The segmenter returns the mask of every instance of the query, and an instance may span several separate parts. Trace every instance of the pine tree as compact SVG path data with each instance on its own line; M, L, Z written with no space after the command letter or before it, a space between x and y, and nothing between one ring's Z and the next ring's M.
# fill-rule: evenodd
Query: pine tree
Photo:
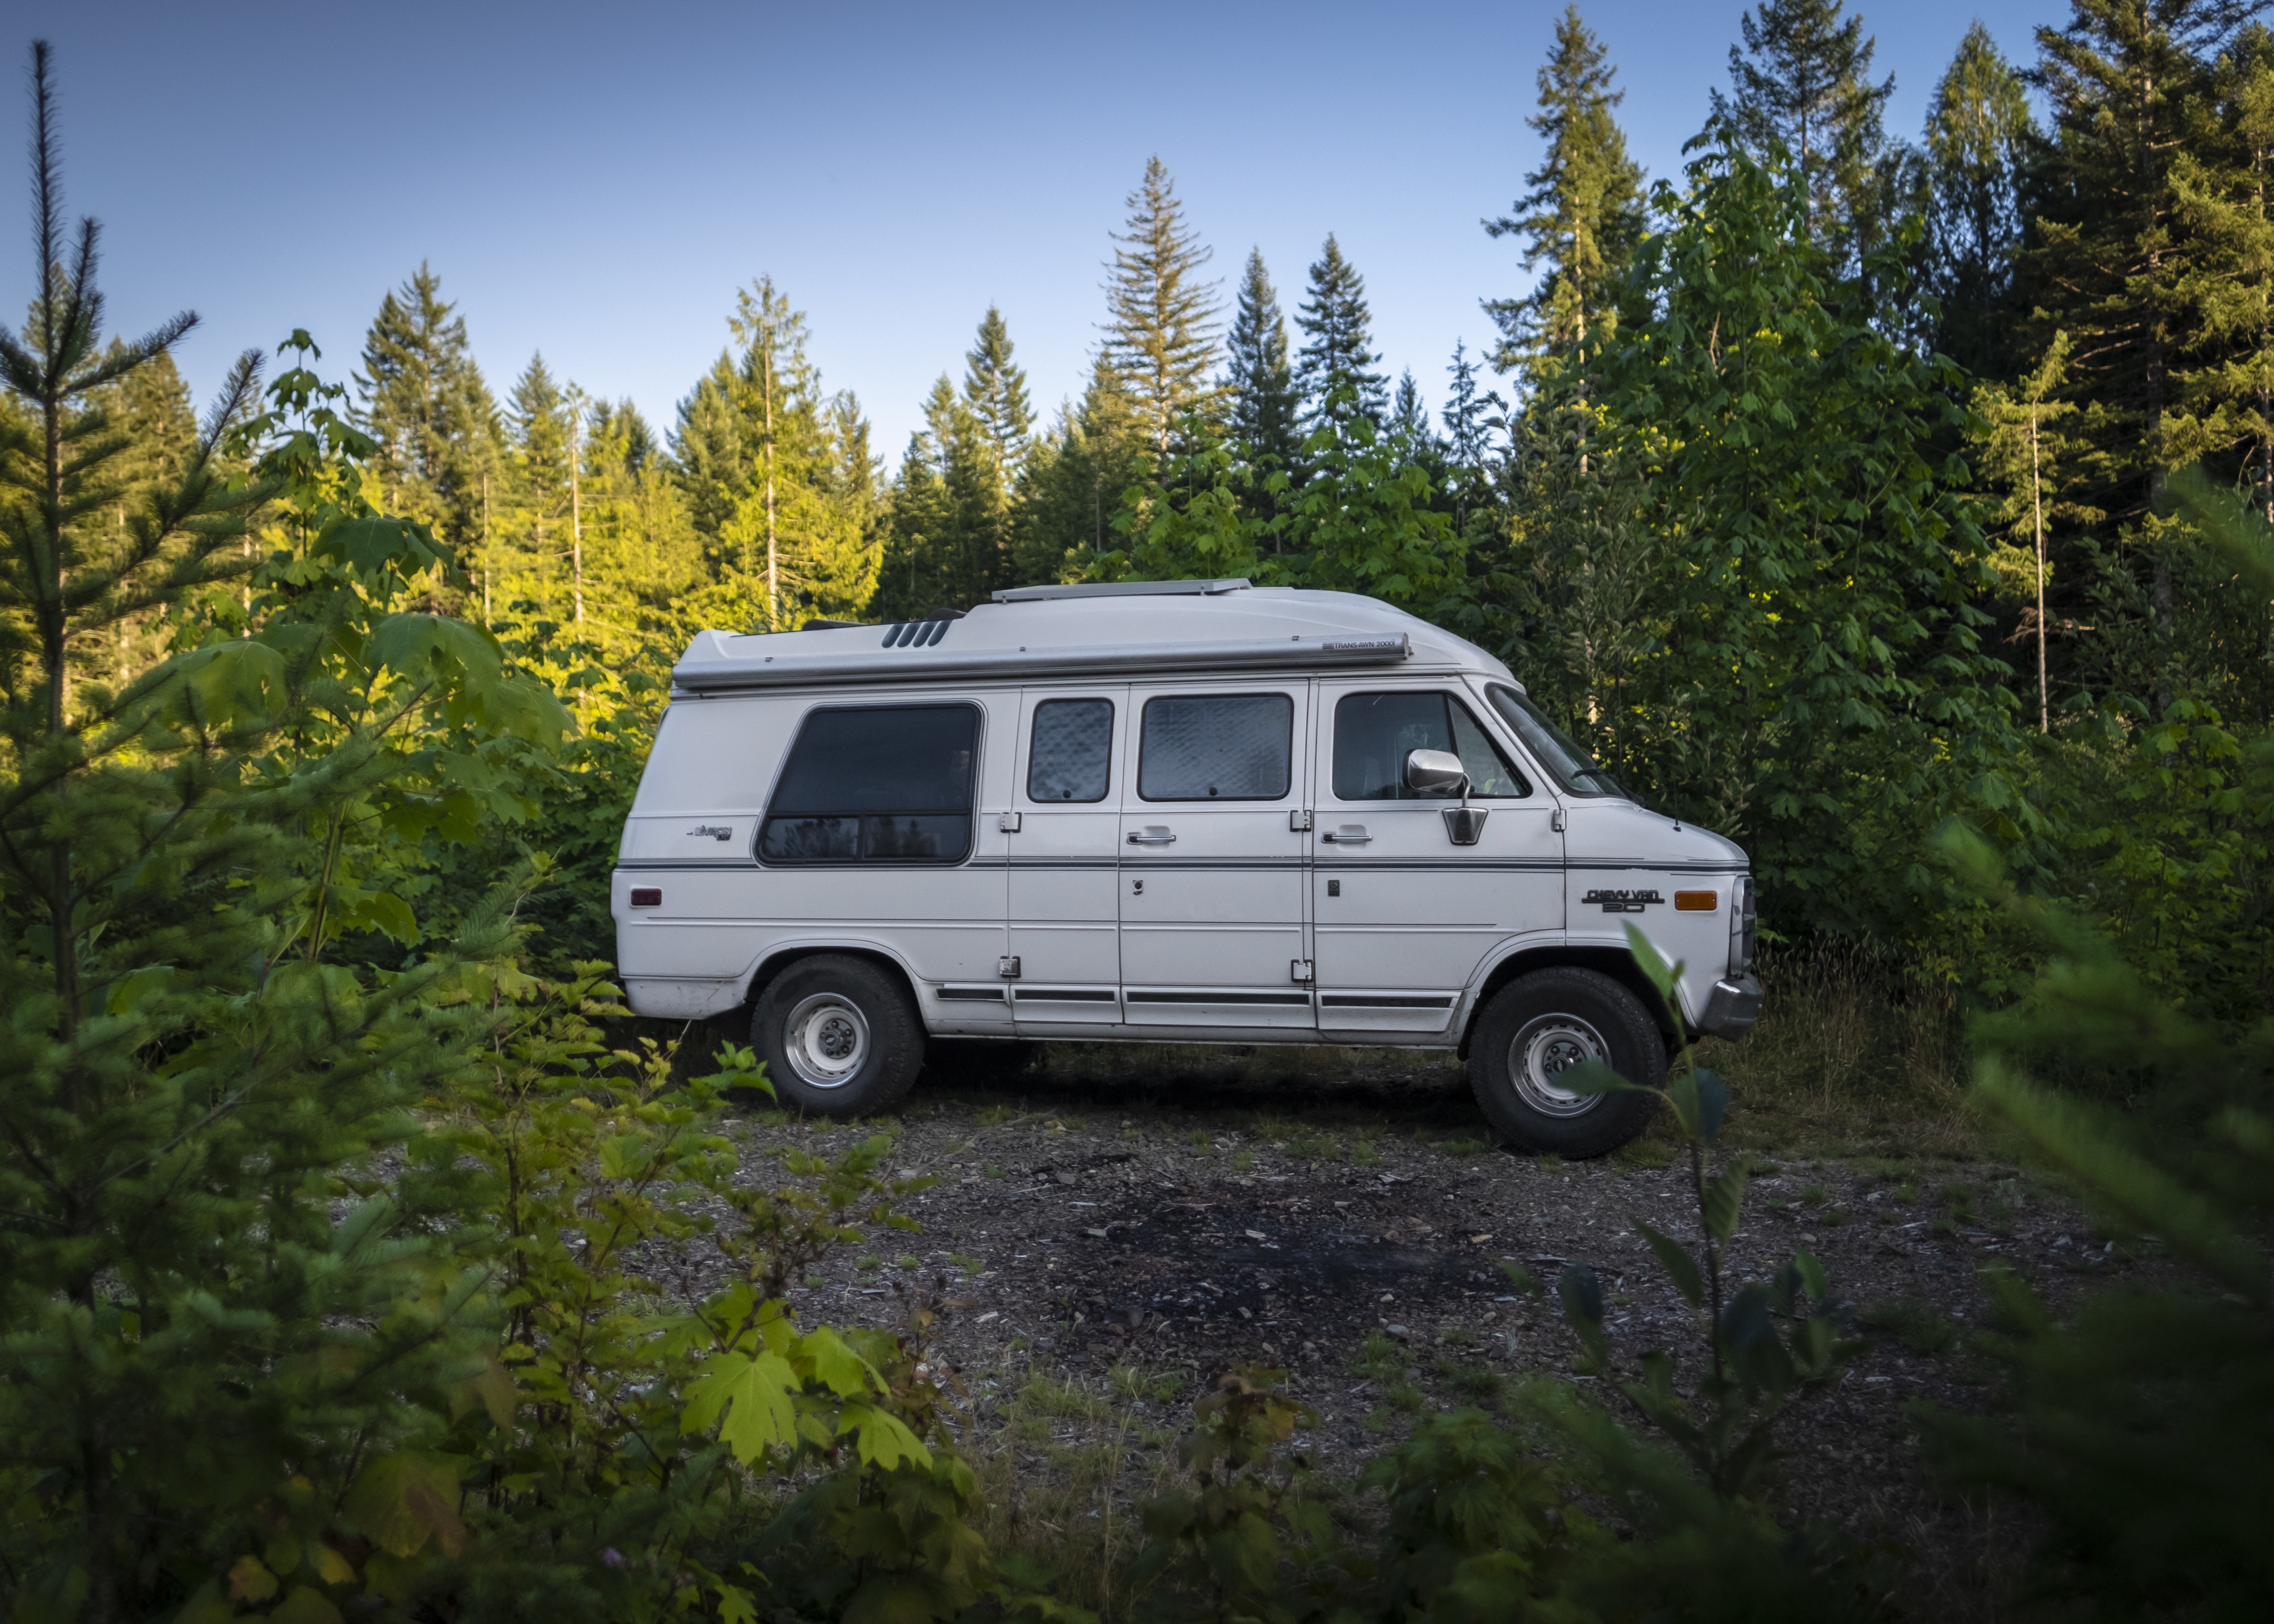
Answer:
M35 46L33 68L35 301L25 337L0 336L0 1477L12 1507L0 1525L0 1568L17 1613L107 1624L227 1605L216 1574L264 1545L290 1575L314 1524L297 1507L339 1508L358 1469L441 1428L448 1387L482 1364L471 1343L485 1272L452 1267L452 1215L425 1204L427 1158L400 1154L425 1094L464 1074L468 1021L438 1004L438 977L471 968L438 943L397 975L366 975L336 953L343 929L403 929L409 907L358 882L357 848L441 821L478 823L489 808L500 675L495 647L470 627L398 607L444 560L419 535L359 502L355 432L328 404L345 394L293 367L275 391L304 409L259 415L258 353L241 357L174 477L145 490L122 533L108 523L123 446L96 395L150 368L196 320L179 315L141 340L105 350L93 221L65 239L48 49ZM162 603L177 615L178 651L123 687L69 681L71 649ZM273 572L243 547L272 502L286 519ZM565 721L547 698L517 691L502 709ZM364 1185L354 1171L392 1150L395 1165Z
M532 572L538 581L553 580L555 564L567 557L570 519L573 411L567 395L538 352L517 379L509 395L507 414L509 459L503 509L505 553L498 559L485 558L485 567Z
M963 391L964 400L991 446L1006 485L1015 482L1024 465L1035 423L1024 372L1013 361L1013 345L998 307L990 305L980 327L975 346L968 354Z
M1484 301L1502 337L1491 359L1499 370L1509 371L1543 351L1600 341L1600 329L1612 311L1611 288L1624 272L1644 227L1643 171L1627 154L1624 137L1611 113L1625 95L1611 87L1615 71L1573 4L1558 22L1554 49L1538 76L1540 111L1525 120L1547 142L1541 166L1524 177L1529 192L1517 199L1510 214L1482 222L1491 237L1517 236L1523 241L1525 269L1541 272L1535 291L1526 297Z
M2139 638L2125 636L2115 623L2135 611L2081 598L2062 607L2107 622L2083 653L2110 663L2089 681L2151 697L2161 710L2173 695L2176 595L2165 492L2170 472L2201 452L2178 408L2187 360L2202 336L2185 291L2200 244L2181 219L2173 163L2188 141L2196 109L2215 97L2211 65L2249 8L2240 0L2075 0L2066 27L2039 29L2040 60L2027 77L2047 95L2054 126L2046 199L2037 216L2038 243L2022 256L2031 301L2075 342L2068 394L2082 409L2078 432L2088 443L2071 460L2070 478L2082 484L2081 498L2107 514L2106 538L2146 574L2137 583Z
M1306 424L1341 425L1353 414L1366 416L1379 427L1388 413L1387 380L1377 369L1382 357L1372 350L1371 319L1361 276L1344 256L1335 235L1328 235L1320 259L1310 266L1307 295L1299 312L1296 324L1306 336L1298 353L1297 372Z
M1976 374L2002 376L2007 372L2014 321L2009 301L2023 228L2024 187L2038 134L2021 77L2002 56L1986 28L1977 20L1970 26L1933 94L1924 132L1929 193L1927 284L1942 306L1932 344Z
M673 458L695 529L709 553L713 576L742 594L760 629L790 628L809 617L848 618L862 613L876 590L881 555L867 426L849 396L827 395L809 352L808 324L768 277L739 294L729 326L740 349L723 353L681 404Z
M1014 507L1011 578L1019 583L1079 580L1093 560L1116 545L1112 522L1120 510L1123 494L1135 478L1137 460L1155 455L1151 443L1143 438L1139 405L1127 391L1121 375L1101 357L1094 358L1090 380L1079 402L1063 404L1053 425L1036 442Z
M1107 286L1109 315L1103 352L1136 405L1145 436L1158 457L1167 455L1180 419L1211 404L1209 378L1218 362L1217 310L1213 285L1198 278L1212 254L1187 223L1166 169L1156 155L1148 161L1141 185L1126 199L1129 213L1126 229L1113 237L1117 246Z
M1743 147L1759 159L1779 144L1790 154L1803 178L1805 222L1813 239L1852 255L1856 237L1872 237L1887 207L1884 105L1894 88L1893 75L1876 86L1869 80L1876 41L1863 35L1861 15L1844 17L1841 0L1765 0L1740 19L1744 48L1729 49L1730 94L1711 93L1714 117L1728 122Z
M366 336L358 384L360 404L357 420L380 445L376 462L389 509L425 523L453 545L463 547L479 540L483 483L499 471L497 409L470 350L465 321L439 294L440 279L424 264L400 289L388 292Z
M1402 370L1390 414L1389 429L1417 457L1434 454L1438 448L1428 409L1410 368Z
M2073 403L2058 399L2072 350L2068 336L2058 332L2037 365L2014 386L1985 385L1976 392L1972 409L1988 427L1977 460L1978 471L2005 492L1995 513L2009 536L1989 560L2014 596L2029 604L2022 628L2034 634L2041 733L2050 731L2049 631L2047 590L2052 529L2063 522L2099 516L2061 499L2061 469L2071 446L2059 424L2077 410Z
M1464 535L1471 535L1471 517L1484 509L1495 487L1497 457L1491 439L1494 428L1505 418L1506 406L1496 393L1480 388L1478 369L1466 352L1465 341L1458 341L1448 370L1452 380L1443 417L1448 492L1453 500L1456 527ZM1472 549L1479 538L1472 537Z
M2180 405L2188 423L2174 450L2192 450L2222 468L2239 460L2240 483L2254 491L2255 506L2274 523L2274 213L2270 213L2270 184L2274 184L2274 33L2253 22L2216 66L2215 124L2174 158L2173 180L2177 213L2196 243L2180 291L2211 350L2207 362L2180 383Z
M1251 249L1237 297L1234 319L1230 331L1224 391L1229 400L1228 432L1246 459L1261 473L1284 472L1299 485L1300 437L1298 426L1299 401L1285 320L1259 249ZM1260 498L1269 511L1277 511L1276 500L1263 492Z

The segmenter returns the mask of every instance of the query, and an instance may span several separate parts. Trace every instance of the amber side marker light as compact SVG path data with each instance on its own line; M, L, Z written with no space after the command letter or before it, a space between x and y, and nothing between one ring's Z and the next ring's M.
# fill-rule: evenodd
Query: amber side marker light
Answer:
M1674 905L1677 912L1713 912L1718 910L1718 892L1713 891L1678 891L1675 893Z
M629 903L632 907L648 907L659 906L663 898L660 888L635 887L630 890Z

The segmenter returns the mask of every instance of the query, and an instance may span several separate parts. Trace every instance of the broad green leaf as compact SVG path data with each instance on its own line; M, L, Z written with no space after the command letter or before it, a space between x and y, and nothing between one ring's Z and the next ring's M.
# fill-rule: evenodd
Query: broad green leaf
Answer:
M392 892L380 891L363 898L343 920L343 924L364 927L381 933L404 946L414 944L421 936L416 915L410 906Z
M1637 1230L1656 1255L1677 1289L1693 1308L1699 1306L1703 1299L1703 1282L1697 1265L1685 1250L1675 1242L1638 1217L1633 1221Z
M846 1405L839 1426L840 1432L856 1432L859 1457L865 1462L892 1470L908 1463L929 1472L933 1460L928 1449L899 1417L871 1404L857 1401Z
M1747 1166L1741 1162L1732 1165L1706 1185L1702 1201L1704 1222L1706 1229L1715 1241L1726 1244L1733 1235L1738 1222L1748 1177Z
M1556 1086L1575 1094L1589 1095L1633 1090L1638 1086L1621 1077L1605 1060L1591 1059L1574 1064L1555 1078Z
M287 1598L267 1615L273 1624L344 1624L342 1615L335 1605L318 1589L305 1584L296 1588Z
M1576 1323L1599 1327L1603 1318L1603 1304L1600 1282L1591 1267L1583 1263L1566 1264L1559 1282L1559 1297L1569 1318Z
M346 1497L345 1511L363 1532L383 1549L401 1558L414 1555L432 1537L445 1555L456 1556L463 1548L466 1533L457 1514L458 1488L455 1469L440 1458L399 1452L373 1460L365 1466Z
M1801 1282L1814 1306L1820 1312L1830 1295L1828 1274L1821 1263L1811 1252L1803 1248L1795 1251L1793 1263Z
M175 970L171 966L155 965L137 968L114 984L106 1001L106 1008L110 1014L118 1015L127 1014L147 998L171 985L175 978Z
M266 1600L275 1593L279 1587L277 1577L254 1555L247 1553L239 1557L230 1568L228 1576L229 1593L233 1600L255 1603Z
M682 1432L703 1431L718 1422L720 1438L744 1465L758 1465L769 1448L787 1447L794 1440L796 1417L792 1398L801 1386L789 1365L773 1353L761 1353L753 1357L737 1353L723 1353L708 1361L688 1391L688 1402L681 1421Z
M717 1609L721 1624L756 1624L757 1616L752 1594L745 1589L720 1582L717 1588Z
M333 522L320 533L310 551L318 557L335 559L365 575L376 575L390 571L406 577L448 561L448 556L420 523L398 518L368 516Z
M832 1327L821 1326L801 1339L802 1354L812 1361L815 1378L840 1397L883 1389L885 1384L870 1365L841 1339Z
M1680 964L1669 966L1655 947L1635 924L1626 923L1623 929L1633 959L1661 996L1671 1000L1681 969Z
M1705 1144L1711 1145L1716 1142L1728 1114L1730 1100L1728 1090L1718 1075L1707 1069L1696 1068L1691 1074L1695 1078L1697 1136Z
M235 639L185 653L160 671L167 710L184 719L219 726L256 725L272 718L287 701L287 668L278 651L256 640Z

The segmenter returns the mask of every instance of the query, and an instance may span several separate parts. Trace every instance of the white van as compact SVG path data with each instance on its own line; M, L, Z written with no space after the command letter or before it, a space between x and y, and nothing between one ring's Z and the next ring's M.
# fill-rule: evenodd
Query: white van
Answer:
M1212 581L1020 588L959 616L767 635L703 632L688 650L623 834L612 890L622 984L636 1012L682 1019L749 1011L752 1041L785 1102L838 1116L892 1108L941 1041L983 1039L1390 1045L1459 1050L1485 1115L1514 1144L1574 1157L1604 1154L1640 1131L1649 1101L1560 1089L1563 1069L1598 1057L1635 1082L1661 1083L1674 1034L1630 959L1622 928L1633 922L1683 972L1679 1014L1692 1031L1738 1036L1757 1019L1753 889L1743 850L1635 803L1532 703L1504 665L1460 638L1363 596Z

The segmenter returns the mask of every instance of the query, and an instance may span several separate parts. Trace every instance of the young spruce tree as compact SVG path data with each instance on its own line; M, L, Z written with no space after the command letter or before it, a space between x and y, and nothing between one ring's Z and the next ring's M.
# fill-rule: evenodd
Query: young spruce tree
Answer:
M495 726L558 738L560 708L503 674L494 644L470 626L395 606L448 563L421 530L363 507L353 459L376 448L335 410L343 392L288 369L258 418L257 355L239 359L174 479L135 500L123 530L110 524L123 446L99 395L149 367L194 325L188 314L105 350L94 222L66 239L48 49L33 51L33 313L23 338L0 334L0 1559L17 1616L112 1624L216 1605L233 1560L264 1545L282 1565L261 1593L310 1618L328 1615L312 1532L374 1471L444 1424L451 1384L484 1368L466 1321L482 1281L439 1246L418 1155L384 1182L354 1176L380 1149L418 1137L410 1108L463 1064L466 1027L429 1003L455 956L433 944L418 966L385 976L352 968L335 951L345 929L418 936L409 907L373 882L362 854L423 828L467 831L500 809L477 733ZM125 685L69 681L71 650L127 616L162 608L174 617L175 654ZM267 511L284 520L272 565L245 548Z
M1288 474L1291 485L1299 485L1301 467L1298 394L1284 317L1259 249L1251 249L1239 290L1229 339L1225 392L1230 401L1228 432L1247 462L1264 477L1276 471ZM1268 517L1280 510L1278 498L1260 489L1253 494Z

